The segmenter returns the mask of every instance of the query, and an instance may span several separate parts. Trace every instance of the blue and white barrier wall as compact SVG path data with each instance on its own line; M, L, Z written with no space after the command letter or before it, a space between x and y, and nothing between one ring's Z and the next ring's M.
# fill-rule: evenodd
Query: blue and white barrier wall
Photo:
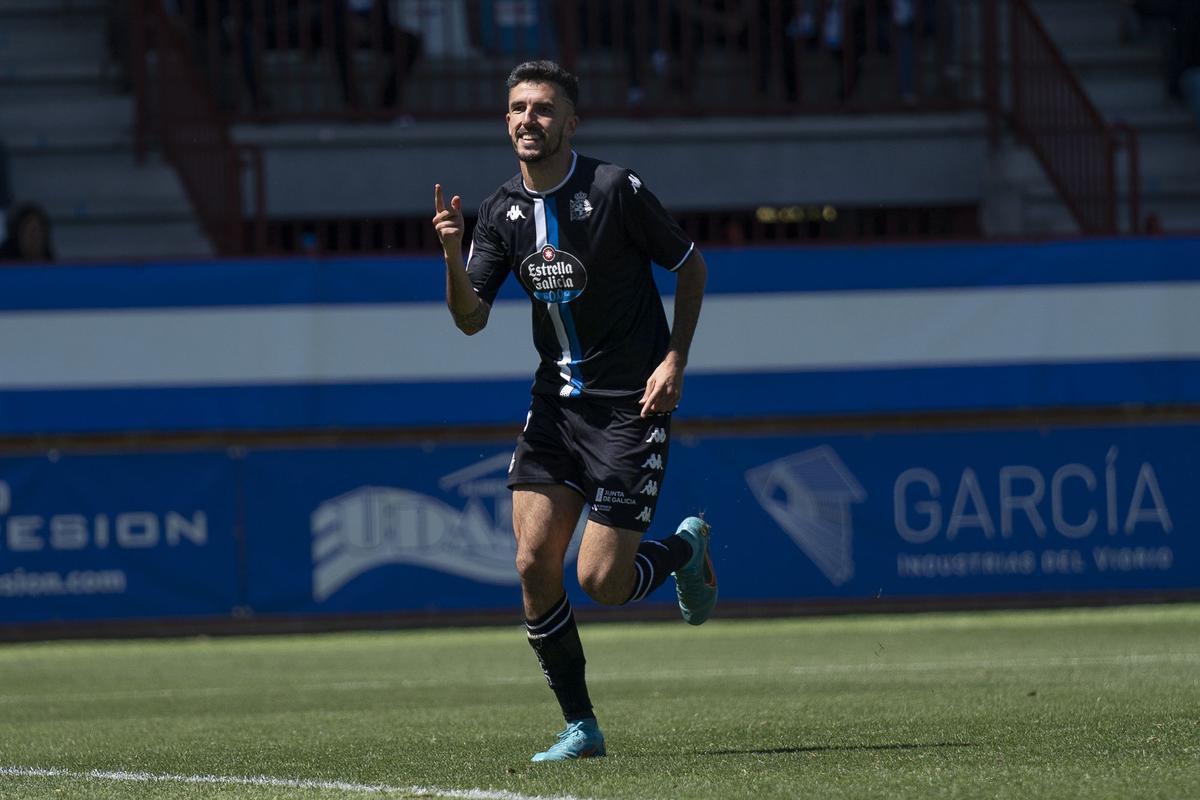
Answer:
M0 623L289 614L415 613L519 608L505 477L511 440L447 441L419 445L328 448L259 448L186 452L0 454ZM1194 488L1200 469L1200 424L1019 427L996 429L820 435L677 435L652 535L667 535L682 516L704 509L714 528L723 603L1200 590L1200 509ZM256 430L520 424L535 356L529 340L527 302L510 287L484 334L467 339L452 328L441 297L441 265L432 259L286 261L0 269L0 436L91 432ZM721 251L709 254L712 279L679 416L733 421L774 416L1197 403L1200 399L1200 240L1160 240L1020 245ZM669 585L651 600L671 603Z
M468 338L455 331L444 306L442 264L432 257L395 259L297 260L0 269L0 435L91 432L300 429L505 424L523 418L536 357L530 340L528 302L511 279L482 335ZM1200 239L1039 244L727 250L709 252L710 286L693 351L680 418L730 418L1196 402L1200 394ZM660 270L664 293L671 294L674 276Z

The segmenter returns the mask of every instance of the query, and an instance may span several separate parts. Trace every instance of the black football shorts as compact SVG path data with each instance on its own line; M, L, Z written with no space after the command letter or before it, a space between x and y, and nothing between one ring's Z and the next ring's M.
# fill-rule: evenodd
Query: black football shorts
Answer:
M565 399L534 394L524 430L518 438L507 481L509 489L525 484L564 484L581 493L590 508L588 518L612 527L645 532L653 519L666 470L670 438L671 414L658 414L642 418L637 407L614 406L578 397Z

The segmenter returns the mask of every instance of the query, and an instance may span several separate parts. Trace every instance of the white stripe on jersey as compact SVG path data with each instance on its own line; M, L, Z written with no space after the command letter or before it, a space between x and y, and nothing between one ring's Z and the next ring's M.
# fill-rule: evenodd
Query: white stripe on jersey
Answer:
M572 359L569 340L563 323L558 305L554 303L545 303L553 325L562 353L561 357L556 363L560 369L560 376L566 384L560 391L565 396L569 396L572 386L572 376L568 366ZM548 244L547 233L547 224L544 198L537 197L533 199L534 207L534 216L536 235L536 251L540 251Z
M669 271L674 272L681 268L693 252L695 248L695 243L693 242L680 260L674 266L669 268Z

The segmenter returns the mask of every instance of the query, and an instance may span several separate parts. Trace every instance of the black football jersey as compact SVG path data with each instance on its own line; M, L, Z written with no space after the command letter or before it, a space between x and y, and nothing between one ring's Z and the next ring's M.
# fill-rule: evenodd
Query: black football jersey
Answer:
M633 171L573 153L571 167L562 184L541 194L528 189L519 173L481 203L466 267L477 294L490 304L508 275L513 272L532 301L533 342L542 358L534 379L532 393L637 402L648 378L666 354L670 330L651 271L652 261L673 272L683 265L695 246Z

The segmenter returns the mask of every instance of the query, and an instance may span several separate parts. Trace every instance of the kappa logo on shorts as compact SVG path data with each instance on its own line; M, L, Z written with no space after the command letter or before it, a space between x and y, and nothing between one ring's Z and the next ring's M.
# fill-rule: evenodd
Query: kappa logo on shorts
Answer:
M645 441L648 443L664 443L667 438L664 428L660 427L656 427L651 429L647 439Z
M647 506L642 508L642 511L634 518L639 521L647 523L651 521L653 513L651 507Z
M648 456L647 460L643 463L642 468L647 469L651 469L660 471L664 469L663 459L661 454L653 453Z
M656 481L650 479L640 493L651 497L657 496L658 492L658 486Z
M512 456L505 451L453 471L437 480L438 496L403 488L366 485L319 503L311 516L312 596L317 603L324 602L361 575L386 565L403 565L419 567L494 585L516 585L520 580L513 567L516 551L511 522L511 496L503 476ZM586 516L580 522L567 555L569 560L577 553Z

